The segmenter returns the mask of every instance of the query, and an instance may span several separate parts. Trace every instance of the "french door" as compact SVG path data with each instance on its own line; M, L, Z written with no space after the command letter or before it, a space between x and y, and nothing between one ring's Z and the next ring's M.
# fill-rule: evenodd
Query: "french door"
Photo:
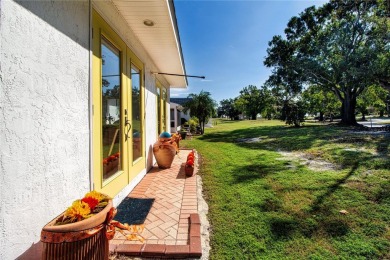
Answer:
M144 137L144 109L143 66L142 62L134 55L124 42L95 11L93 17L93 63L93 85L92 89L93 103L93 142L92 149L94 189L102 192L113 197L117 194L141 171L145 168Z

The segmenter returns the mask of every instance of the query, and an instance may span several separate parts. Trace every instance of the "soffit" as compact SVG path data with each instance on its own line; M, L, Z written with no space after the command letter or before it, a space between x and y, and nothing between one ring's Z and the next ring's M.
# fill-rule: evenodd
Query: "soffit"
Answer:
M159 72L185 75L185 70L182 54L173 5L170 4L168 0L146 0L142 1L130 0L112 0L112 1L129 26L152 59L158 68ZM187 88L187 81L184 76L170 76L164 75L171 87L180 88ZM154 26L149 27L142 23L146 20L153 20Z

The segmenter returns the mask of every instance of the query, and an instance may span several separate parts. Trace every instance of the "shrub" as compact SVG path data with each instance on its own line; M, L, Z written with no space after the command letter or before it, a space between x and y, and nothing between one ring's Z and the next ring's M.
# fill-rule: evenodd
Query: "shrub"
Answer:
M199 122L198 118L194 117L190 117L192 118L187 122L189 123L190 131L191 133L195 133L196 132L196 128L199 124Z

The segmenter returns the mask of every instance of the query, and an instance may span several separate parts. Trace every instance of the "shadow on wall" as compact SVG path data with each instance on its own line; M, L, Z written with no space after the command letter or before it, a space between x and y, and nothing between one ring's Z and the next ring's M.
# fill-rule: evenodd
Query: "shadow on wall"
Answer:
M42 257L42 244L39 240L37 243L33 243L30 248L26 250L23 254L16 258L18 260L40 260Z
M85 49L89 50L89 25L90 9L88 0L84 0L72 1L72 4L69 4L69 1L34 1L16 0L15 2L37 16L60 32L64 34Z

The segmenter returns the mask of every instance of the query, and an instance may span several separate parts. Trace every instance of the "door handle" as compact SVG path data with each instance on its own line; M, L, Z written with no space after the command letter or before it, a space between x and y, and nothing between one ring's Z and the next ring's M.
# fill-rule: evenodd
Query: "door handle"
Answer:
M127 109L125 109L125 123L124 127L125 135L125 140L129 139L130 138L129 133L132 127L132 126L129 119L128 120L128 116Z

